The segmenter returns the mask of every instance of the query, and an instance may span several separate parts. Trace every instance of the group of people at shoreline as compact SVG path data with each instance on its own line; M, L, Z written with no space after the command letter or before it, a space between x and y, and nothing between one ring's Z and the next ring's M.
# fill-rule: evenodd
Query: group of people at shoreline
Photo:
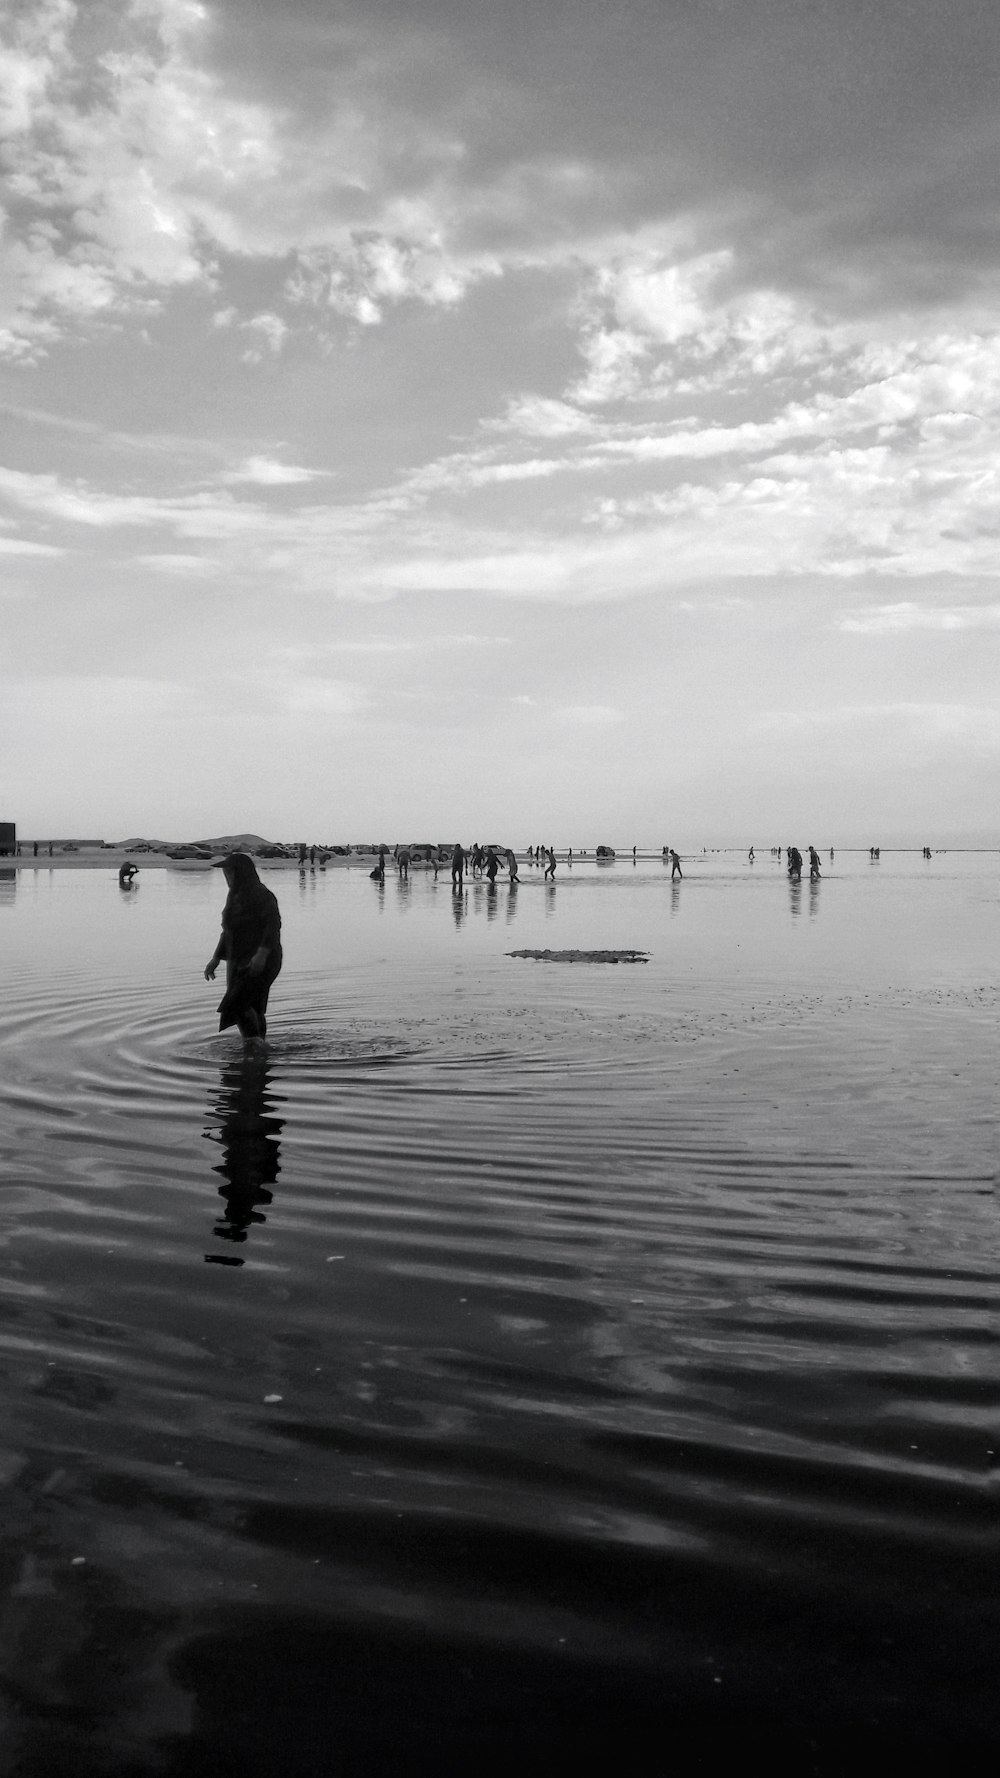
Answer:
M228 888L217 945L204 970L206 980L213 981L220 962L226 963L226 990L218 1007L220 1032L235 1024L249 1049L264 1041L267 1027L266 1016L269 991L282 967L281 920L277 897L260 881L255 863L248 853L232 852L214 868L222 868ZM467 866L473 878L484 879L494 889L502 863L506 865L512 892L519 880L517 859L513 849L475 843L468 850L457 842L451 853L451 881L453 893L462 893ZM800 882L805 862L798 847L772 848L772 856L783 854L790 881ZM553 847L529 848L529 862L544 865L545 880L554 880L557 861ZM400 882L408 881L411 848L398 845L393 855ZM683 876L677 851L665 846L662 861L671 863L671 880ZM388 848L382 847L371 877L384 886ZM120 887L129 888L138 868L126 860L119 872ZM819 852L808 846L810 878L815 883L821 876ZM432 859L436 879L441 859ZM754 849L751 845L748 862L754 863ZM878 850L872 847L872 860L878 858ZM929 848L924 848L924 858L931 856Z

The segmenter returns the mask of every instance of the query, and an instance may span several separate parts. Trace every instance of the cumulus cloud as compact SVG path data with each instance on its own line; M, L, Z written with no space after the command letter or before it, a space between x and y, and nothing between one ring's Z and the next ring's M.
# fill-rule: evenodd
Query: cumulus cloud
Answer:
M206 6L162 0L113 0L96 15L75 0L48 0L15 18L0 57L0 120L11 201L0 251L0 349L29 356L51 344L67 327L155 305L174 289L194 285L213 293L220 283L220 255L295 262L284 288L290 304L320 306L368 325L405 298L447 306L458 302L470 282L498 269L490 255L466 256L447 246L441 231L448 207L433 200L434 178L456 158L455 143L435 140L430 122L420 130L428 189L421 199L396 189L394 164L402 145L386 130L393 104L389 93L360 95L357 60L335 69L325 114L309 116L266 96L251 97L224 74L216 56L219 18ZM239 322L257 336L245 357L280 352L290 322L270 308ZM215 309L215 326L233 325L239 310L231 302ZM413 143L415 120L399 133Z

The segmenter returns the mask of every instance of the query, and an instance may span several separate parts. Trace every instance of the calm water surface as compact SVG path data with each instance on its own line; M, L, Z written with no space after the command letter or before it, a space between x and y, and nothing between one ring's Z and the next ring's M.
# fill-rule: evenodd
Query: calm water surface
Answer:
M1000 862L996 855L840 855L819 885L792 890L773 859L695 858L673 889L659 862L559 868L554 887L525 864L517 891L417 874L379 890L363 870L269 876L284 917L286 965L273 993L267 1057L244 1062L238 1039L214 1034L220 987L203 982L223 896L219 875L144 869L131 895L103 872L0 871L0 1232L0 1480L3 1484L0 1766L15 1774L303 1774L546 1769L568 1756L639 1774L708 1769L723 1755L764 1752L775 1770L833 1772L931 1747L992 1772L999 1749L997 1548L998 1258L997 1037ZM645 948L645 965L563 965L509 957L514 948Z

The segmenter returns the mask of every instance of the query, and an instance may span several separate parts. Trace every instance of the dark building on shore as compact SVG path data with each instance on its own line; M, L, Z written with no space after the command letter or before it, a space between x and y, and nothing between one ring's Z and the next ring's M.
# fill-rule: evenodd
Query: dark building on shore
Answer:
M14 855L16 851L16 824L9 822L0 822L0 856Z

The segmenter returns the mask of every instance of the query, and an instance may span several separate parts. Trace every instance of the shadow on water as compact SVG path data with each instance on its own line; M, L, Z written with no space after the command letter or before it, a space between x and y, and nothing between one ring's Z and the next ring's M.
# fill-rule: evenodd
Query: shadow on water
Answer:
M205 1138L221 1146L222 1158L213 1170L223 1178L218 1190L224 1206L212 1233L221 1241L234 1245L244 1243L252 1226L267 1220L259 1206L271 1204L273 1187L280 1171L280 1135L284 1120L274 1115L276 1101L272 1085L272 1073L267 1056L243 1055L223 1068L218 1094L210 1106L210 1127L204 1131ZM245 1261L236 1253L212 1252L205 1255L206 1262L239 1267Z

